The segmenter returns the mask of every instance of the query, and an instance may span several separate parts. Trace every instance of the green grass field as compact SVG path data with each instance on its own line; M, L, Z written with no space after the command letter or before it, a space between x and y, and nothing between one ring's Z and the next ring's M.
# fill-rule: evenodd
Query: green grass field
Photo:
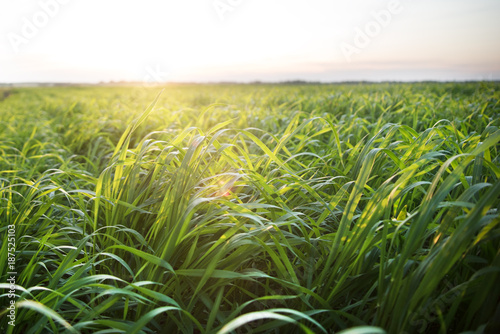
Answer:
M418 84L270 85L174 85L159 87L86 87L14 88L0 92L0 294L0 332L11 333L356 333L500 333L500 83ZM10 302L15 301L15 328L9 308ZM15 293L8 279L15 270Z

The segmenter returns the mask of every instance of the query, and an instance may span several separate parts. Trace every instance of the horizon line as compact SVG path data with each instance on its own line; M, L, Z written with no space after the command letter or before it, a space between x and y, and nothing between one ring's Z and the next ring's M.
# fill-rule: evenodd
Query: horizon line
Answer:
M230 81L172 81L158 82L136 81L127 81L123 80L119 81L112 80L108 81L90 82L77 82L55 81L35 81L13 82L0 82L0 87L31 86L119 86L132 86L139 85L147 87L151 87L169 85L187 85L185 84L200 85L233 84L238 85L255 85L286 84L315 84L319 85L338 84L347 84L366 83L370 84L383 83L476 83L486 82L495 83L499 83L500 79L478 79L456 80L442 80L436 79L414 80L352 80L324 81L296 79L297 80L282 80L278 81L262 80Z

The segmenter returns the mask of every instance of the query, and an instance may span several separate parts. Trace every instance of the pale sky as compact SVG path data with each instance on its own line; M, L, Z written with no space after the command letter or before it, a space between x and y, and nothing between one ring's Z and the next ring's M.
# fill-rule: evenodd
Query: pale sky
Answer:
M322 81L364 80L500 80L500 0L267 0L52 0L0 0L0 82L49 82L150 81L276 81L296 79Z

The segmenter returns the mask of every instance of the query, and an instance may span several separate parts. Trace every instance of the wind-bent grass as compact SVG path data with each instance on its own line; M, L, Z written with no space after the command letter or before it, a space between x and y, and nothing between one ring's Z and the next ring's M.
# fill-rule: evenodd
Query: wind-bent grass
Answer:
M166 86L162 95L145 89L81 87L13 89L0 103L0 218L1 328L7 333L127 333L334 332L351 333L494 332L500 329L500 251L500 145L498 84L472 84L348 85L300 86ZM9 304L7 225L16 225L16 327L10 326L6 308Z

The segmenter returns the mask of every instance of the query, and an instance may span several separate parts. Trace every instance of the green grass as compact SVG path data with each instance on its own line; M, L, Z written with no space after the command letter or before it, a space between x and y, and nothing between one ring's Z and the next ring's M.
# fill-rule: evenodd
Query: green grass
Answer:
M19 88L0 93L0 289L0 327L4 333L296 333L456 333L460 332L493 333L500 330L500 96L499 83L314 85L171 85L163 88L109 87ZM8 326L9 284L7 225L16 226L16 327Z

